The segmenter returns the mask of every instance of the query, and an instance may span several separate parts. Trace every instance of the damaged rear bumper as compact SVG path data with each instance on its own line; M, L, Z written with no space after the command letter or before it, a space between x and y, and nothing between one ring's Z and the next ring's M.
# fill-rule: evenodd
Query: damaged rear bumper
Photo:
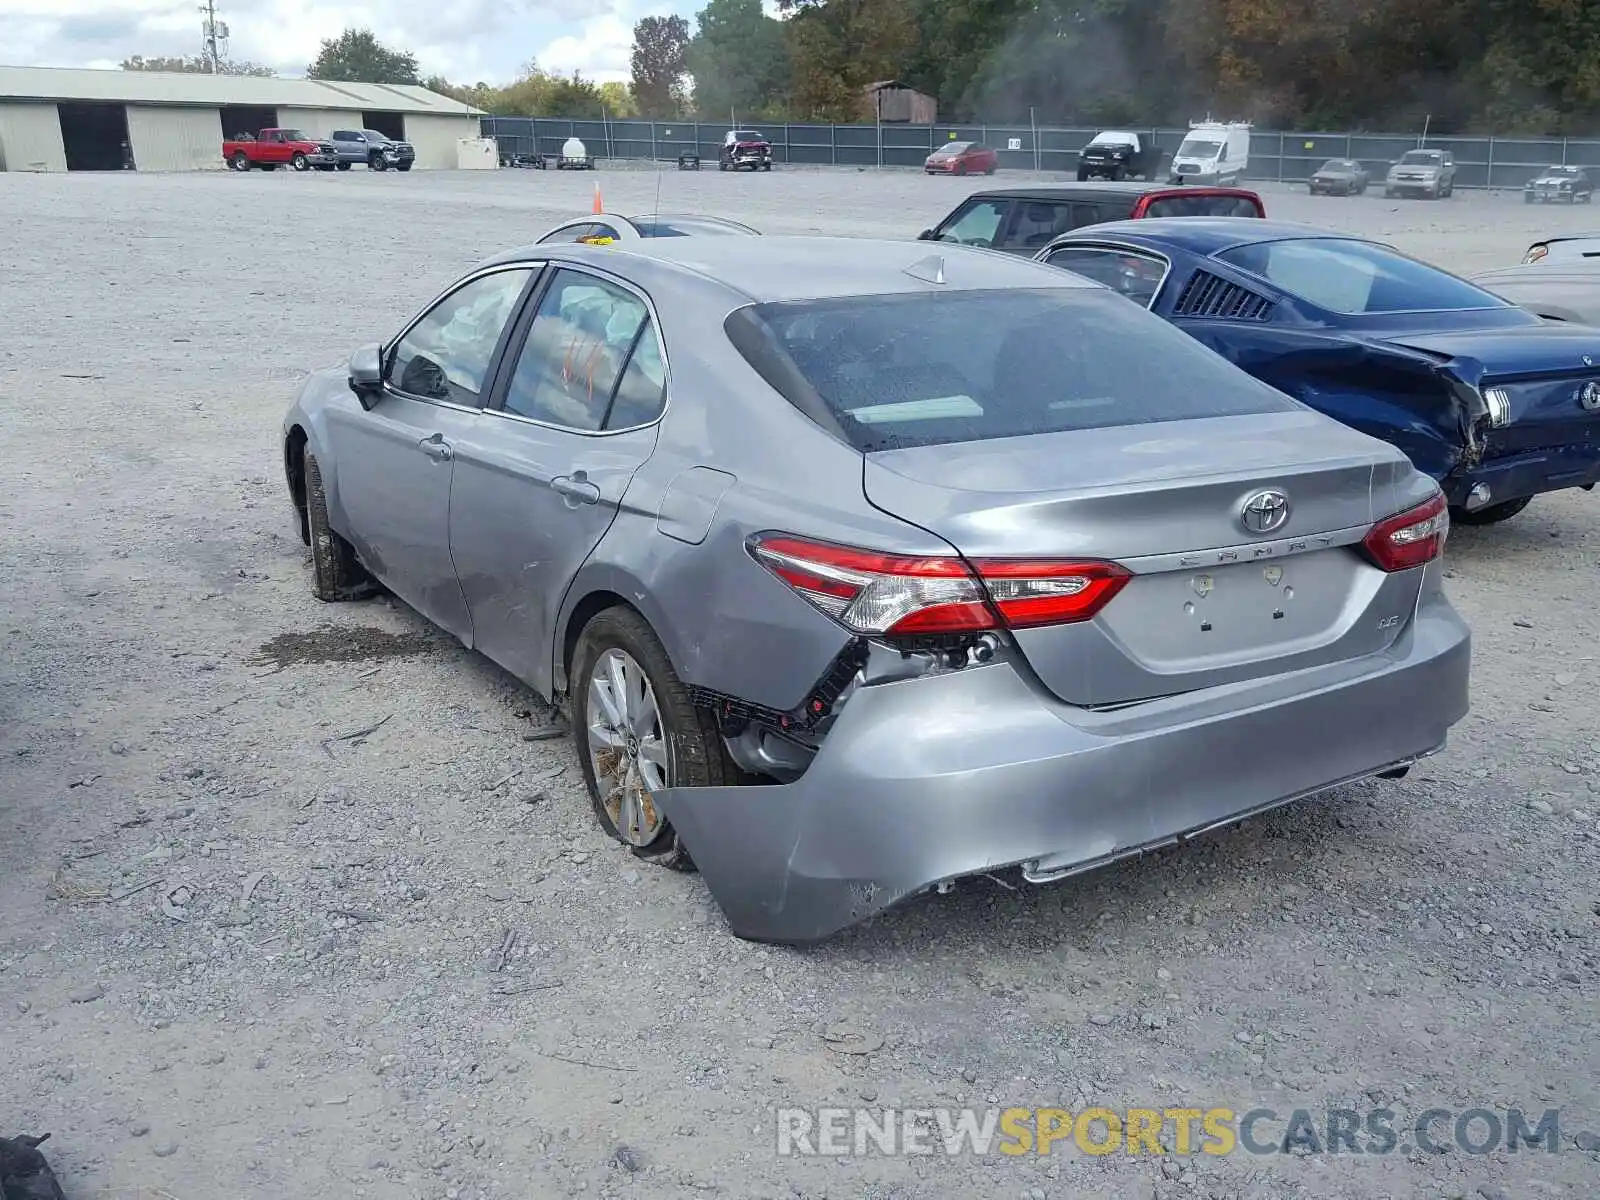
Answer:
M1591 487L1600 482L1600 441L1592 440L1484 460L1474 466L1454 472L1442 487L1451 505L1466 505L1474 487L1484 485L1490 495L1481 504L1498 503L1570 488Z
M1033 879L1055 878L1431 754L1468 709L1470 632L1446 599L1426 594L1408 631L1383 655L1101 713L1064 705L1006 662L857 689L805 774L794 783L769 786L668 789L657 796L737 936L788 944L818 941L943 881L1020 864Z

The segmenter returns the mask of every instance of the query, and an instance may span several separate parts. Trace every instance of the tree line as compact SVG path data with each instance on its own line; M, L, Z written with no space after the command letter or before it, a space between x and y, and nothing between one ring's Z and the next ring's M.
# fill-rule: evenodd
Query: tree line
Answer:
M1305 7L1288 0L778 0L779 19L767 15L761 0L709 0L693 19L652 15L634 26L630 83L604 83L528 65L509 84L463 83L420 73L415 55L384 46L370 30L353 29L325 42L306 74L328 80L421 84L497 115L759 122L872 120L866 85L891 78L934 96L943 122L1095 126L1181 125L1207 115L1273 127L1474 133L1578 135L1600 128L1600 11L1596 0L1337 0ZM201 59L133 59L126 69L206 70ZM232 74L271 74L253 63L223 64Z

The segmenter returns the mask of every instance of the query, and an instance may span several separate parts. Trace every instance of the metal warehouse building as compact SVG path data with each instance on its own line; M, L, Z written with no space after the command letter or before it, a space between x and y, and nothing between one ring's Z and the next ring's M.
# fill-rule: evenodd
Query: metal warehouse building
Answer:
M295 127L322 138L339 129L368 128L414 144L417 168L456 168L459 139L480 137L480 110L420 87L222 75L0 66L0 171L116 170L127 167L126 143L135 169L162 171L225 169L220 146L224 138L273 126Z

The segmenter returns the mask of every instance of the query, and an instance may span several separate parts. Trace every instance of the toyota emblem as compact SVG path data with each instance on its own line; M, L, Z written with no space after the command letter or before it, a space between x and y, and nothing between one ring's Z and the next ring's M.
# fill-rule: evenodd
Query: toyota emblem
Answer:
M1600 410L1600 381L1590 381L1579 390L1579 401L1583 408L1591 411Z
M1253 494L1244 501L1239 518L1242 526L1248 532L1258 534L1270 533L1282 527L1288 520L1290 509L1287 494L1275 489L1268 489Z

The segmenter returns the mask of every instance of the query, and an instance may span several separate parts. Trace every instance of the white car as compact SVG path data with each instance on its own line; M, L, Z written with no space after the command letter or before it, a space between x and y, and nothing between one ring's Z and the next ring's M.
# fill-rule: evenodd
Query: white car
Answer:
M585 242L602 244L660 237L724 235L759 236L759 231L734 221L719 217L687 215L680 216L656 214L630 217L599 213L563 222L537 240L541 244L559 242Z
M1600 259L1600 233L1584 232L1552 236L1530 245L1522 259L1523 265L1549 261L1580 261Z

